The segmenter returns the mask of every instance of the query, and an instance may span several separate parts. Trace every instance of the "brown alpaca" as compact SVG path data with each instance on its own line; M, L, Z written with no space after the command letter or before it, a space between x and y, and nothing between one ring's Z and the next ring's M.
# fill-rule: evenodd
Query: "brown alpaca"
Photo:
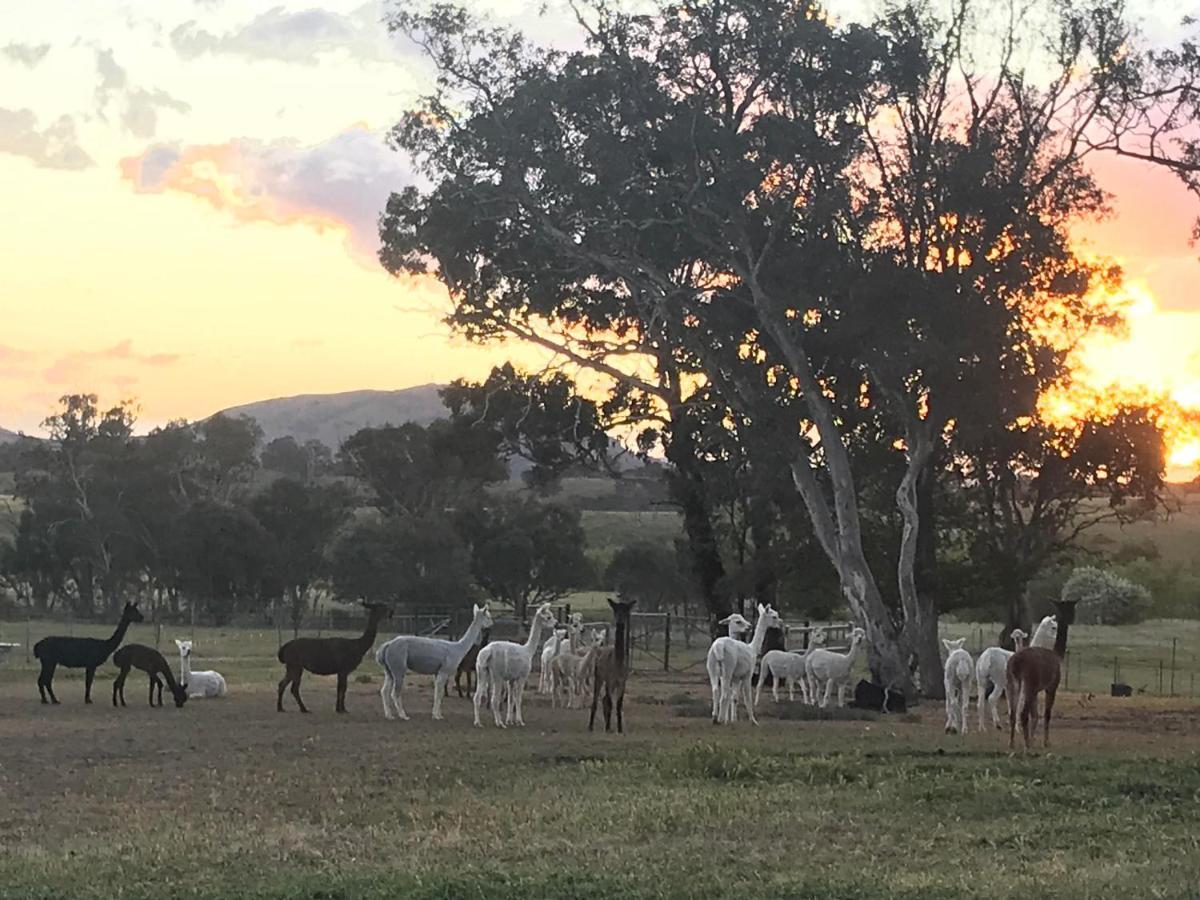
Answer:
M1038 693L1045 691L1044 728L1044 746L1049 747L1051 715L1061 676L1062 660L1065 654L1069 628L1075 617L1075 601L1055 601L1058 628L1053 651L1038 647L1028 647L1017 652L1009 659L1006 670L1006 691L1009 699L1010 749L1015 749L1016 723L1019 709L1022 733L1026 750L1030 747L1031 721L1035 713Z
M461 680L465 674L467 688L465 696L471 696L474 692L474 686L476 670L476 661L480 651L490 640L490 629L483 629L480 634L480 640L470 648L460 663L455 674L455 687L459 697L463 699L464 695ZM449 681L444 687L444 695L448 697Z
M606 732L611 731L611 717L615 705L618 733L623 734L623 700L629 668L627 653L627 643L631 611L636 601L625 602L609 599L608 603L614 612L615 638L613 646L601 648L596 654L593 682L593 697L589 722L589 731L593 731L598 701L602 689L604 693L603 706Z
M337 675L336 713L346 713L345 699L349 676L359 665L363 657L375 641L380 620L391 617L390 606L377 603L362 603L368 612L368 618L363 635L358 638L296 638L279 647L278 660L286 666L285 676L278 684L277 711L284 712L282 699L288 684L302 714L309 712L302 699L299 688L302 675L305 670L318 675Z

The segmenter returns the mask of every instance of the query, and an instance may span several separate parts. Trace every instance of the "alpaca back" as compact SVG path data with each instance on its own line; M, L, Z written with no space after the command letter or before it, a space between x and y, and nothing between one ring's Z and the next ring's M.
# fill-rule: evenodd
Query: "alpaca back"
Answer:
M944 671L945 677L945 687L949 690L953 682L956 692L959 687L969 685L971 680L973 664L970 654L964 649L956 649L947 658Z
M731 678L742 678L749 677L753 670L755 658L753 649L750 645L731 637L726 636L716 639L710 649L710 653L716 664L716 671L721 675Z
M477 659L477 670L481 673L486 668L490 678L506 681L517 681L526 678L532 669L532 658L525 645L507 641L496 641L489 644L481 650Z
M1005 690L1007 665L1009 659L1014 653L999 647L989 647L981 653L976 663L976 680L981 689L985 687L988 681L1001 690Z

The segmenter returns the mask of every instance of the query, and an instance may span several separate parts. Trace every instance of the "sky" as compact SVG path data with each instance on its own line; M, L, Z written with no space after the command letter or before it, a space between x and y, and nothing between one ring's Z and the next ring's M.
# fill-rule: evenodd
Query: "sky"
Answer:
M198 419L224 407L276 396L373 388L388 389L482 375L511 351L473 347L450 335L438 319L446 298L432 283L393 280L375 263L376 217L389 192L413 180L404 159L384 146L384 133L429 83L430 69L410 46L386 33L381 0L194 0L82 3L72 0L0 5L0 426L34 433L64 392L95 391L105 402L134 397L145 427L177 418ZM1198 207L1168 174L1105 159L1096 168L1114 198L1115 217L1079 230L1081 243L1124 264L1131 298L1130 330L1123 339L1102 341L1082 355L1089 385L1150 386L1200 410L1200 251L1187 242ZM539 16L540 0L475 0L493 21L513 23L558 41L571 24L562 12ZM1144 7L1150 34L1168 34L1187 4L1158 0ZM1190 478L1200 464L1200 438L1174 441L1174 476Z

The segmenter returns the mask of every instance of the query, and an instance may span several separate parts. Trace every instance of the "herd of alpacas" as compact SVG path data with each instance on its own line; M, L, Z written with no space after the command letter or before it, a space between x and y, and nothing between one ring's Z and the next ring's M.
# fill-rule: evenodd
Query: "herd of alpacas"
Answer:
M523 694L536 657L540 662L539 693L550 695L552 706L582 707L591 692L590 730L594 729L597 708L602 700L605 729L623 733L623 701L629 669L628 640L633 602L609 600L614 622L614 643L605 646L606 628L583 633L582 615L573 614L566 625L559 626L548 601L534 611L525 642L489 641L493 620L487 606L474 606L470 625L458 641L402 634L383 643L373 656L385 674L380 694L386 719L408 720L401 694L407 673L434 676L432 717L442 720L442 702L452 676L460 698L463 675L472 694L475 727L482 727L481 710L488 704L496 727L523 726ZM844 653L825 648L823 631L817 630L806 650L762 650L768 631L783 628L781 616L769 605L759 604L754 624L736 612L720 621L729 633L714 639L705 658L712 696L712 722L718 725L736 723L739 701L752 724L766 679L771 678L773 700L779 702L779 685L786 682L790 702L798 684L803 703L828 707L835 687L841 707L867 633L854 627ZM972 681L977 685L979 728L985 730L988 710L994 727L1000 730L999 699L1008 700L1010 746L1014 746L1018 719L1026 748L1037 725L1039 694L1045 694L1043 741L1049 746L1049 727L1075 604L1060 601L1056 614L1042 619L1031 638L1019 628L1011 633L1015 650L989 646L973 661L963 639L943 640L946 732L966 734ZM178 679L161 653L145 644L122 644L130 624L144 621L136 603L126 603L114 633L107 639L53 636L40 640L33 650L42 667L37 681L42 703L59 704L52 687L57 666L85 669L85 703L90 703L95 671L111 657L119 672L113 683L112 705L125 706L124 687L130 669L137 668L149 676L149 704L161 706L164 683L178 708L192 697L222 698L227 692L226 680L217 672L191 669L192 641L175 641L181 657ZM308 713L299 689L304 672L337 677L336 712L345 714L348 680L376 641L380 623L390 617L390 606L364 602L369 617L361 637L299 637L280 646L278 656L286 671L278 685L277 711L284 712L283 697L288 688L301 712ZM895 711L888 689L860 682L871 699L865 703L857 690L859 704Z

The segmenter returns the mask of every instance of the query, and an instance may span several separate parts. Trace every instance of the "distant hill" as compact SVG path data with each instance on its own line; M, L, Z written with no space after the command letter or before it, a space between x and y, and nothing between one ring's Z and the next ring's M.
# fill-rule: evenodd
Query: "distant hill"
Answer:
M329 394L314 394L265 400L225 409L220 413L231 416L245 415L255 419L263 430L265 443L288 434L301 443L314 438L336 450L343 440L362 428L389 424L396 425L412 422L423 425L448 414L437 393L442 385L428 384L394 391L366 390Z
M17 433L4 428L0 427L0 444L5 444L14 442L20 439L21 435Z

